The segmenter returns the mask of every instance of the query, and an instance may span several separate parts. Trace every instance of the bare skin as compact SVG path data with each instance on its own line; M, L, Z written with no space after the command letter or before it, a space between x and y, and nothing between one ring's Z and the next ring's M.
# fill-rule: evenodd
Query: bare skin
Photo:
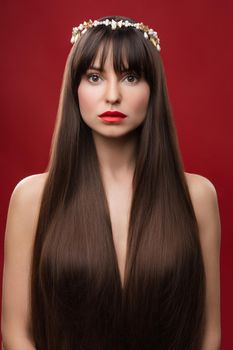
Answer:
M22 344L23 348L30 350L35 349L31 338L28 329L29 269L32 247L34 240L42 192L46 181L47 173L43 173L27 177L18 183L12 195L8 213L5 240L2 307L2 320L1 324L3 341L5 350L17 349ZM200 235L207 278L207 288L206 305L207 319L205 340L201 350L220 350L220 287L219 264L220 236L220 224L216 193L213 185L207 178L195 174L185 173L186 178L200 229ZM128 216L131 195L129 169L117 173L105 172L105 182L111 215L113 235L122 281L125 262Z
M135 155L136 135L132 131L143 121L148 99L148 88L144 81L132 80L132 76L116 76L112 66L111 55L106 60L105 72L100 74L98 70L92 69L92 77L83 77L78 92L82 114L87 124L92 128L95 145L100 163L102 176L109 206L113 237L118 261L122 284L124 280L124 272L129 215L132 196L132 178L135 165ZM2 332L5 350L23 349L28 350L35 349L29 333L28 308L29 292L29 269L42 192L46 181L47 173L30 176L24 179L17 185L12 195L9 207L5 237L2 309ZM220 281L219 266L220 244L220 222L216 190L213 185L207 178L195 174L185 173L186 179L199 226L200 241L203 254L207 280L206 311L207 319L204 343L201 350L220 350ZM123 112L129 116L119 125L106 126L98 119L96 114L115 109ZM96 64L98 67L98 56Z

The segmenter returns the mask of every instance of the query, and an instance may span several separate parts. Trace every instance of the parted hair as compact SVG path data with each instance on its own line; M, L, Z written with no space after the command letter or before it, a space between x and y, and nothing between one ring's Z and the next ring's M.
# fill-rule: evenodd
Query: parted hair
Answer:
M46 181L42 197L32 257L30 301L31 330L37 350L116 350L156 349L163 350L199 350L202 341L205 315L205 275L197 222L185 176L183 164L167 90L166 80L161 55L149 40L145 39L142 32L133 28L112 29L106 26L97 26L87 30L72 47L67 59L62 84L56 123L52 141ZM104 63L111 43L112 45L114 70L118 73L124 69L127 60L127 68L145 78L151 90L145 119L137 129L137 153L132 185L133 191L128 230L124 282L122 286L113 239L109 208L91 129L85 124L80 113L77 89L83 75L94 61L101 46L101 67ZM109 16L98 20L110 19L135 21L127 17Z

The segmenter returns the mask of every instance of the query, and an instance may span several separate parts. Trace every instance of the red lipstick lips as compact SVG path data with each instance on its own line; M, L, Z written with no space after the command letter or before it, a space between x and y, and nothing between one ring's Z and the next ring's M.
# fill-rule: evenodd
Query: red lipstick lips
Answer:
M118 111L107 111L103 113L98 116L103 120L107 122L113 123L114 122L121 122L124 118L128 117L126 115Z

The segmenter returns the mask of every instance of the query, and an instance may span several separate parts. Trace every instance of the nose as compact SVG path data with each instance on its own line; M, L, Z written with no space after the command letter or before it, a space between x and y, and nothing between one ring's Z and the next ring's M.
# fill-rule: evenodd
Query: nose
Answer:
M122 98L121 94L120 83L117 78L118 77L113 77L115 78L111 78L106 85L105 98L106 102L110 104L119 104Z

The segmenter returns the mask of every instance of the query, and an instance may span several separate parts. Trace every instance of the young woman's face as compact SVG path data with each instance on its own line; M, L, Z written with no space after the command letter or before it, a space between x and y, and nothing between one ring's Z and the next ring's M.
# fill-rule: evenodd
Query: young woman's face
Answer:
M102 72L97 68L100 67L100 56L98 54L94 63L82 77L80 84L77 91L79 102L80 112L85 123L91 128L93 133L97 133L107 137L120 137L132 131L140 125L145 118L149 99L150 91L148 83L142 78L138 78L136 74L132 72L125 72L120 74L116 74L113 67L112 58L112 52L110 49L105 62L104 69ZM127 117L118 119L111 116L102 119L100 115L108 111L121 112Z

